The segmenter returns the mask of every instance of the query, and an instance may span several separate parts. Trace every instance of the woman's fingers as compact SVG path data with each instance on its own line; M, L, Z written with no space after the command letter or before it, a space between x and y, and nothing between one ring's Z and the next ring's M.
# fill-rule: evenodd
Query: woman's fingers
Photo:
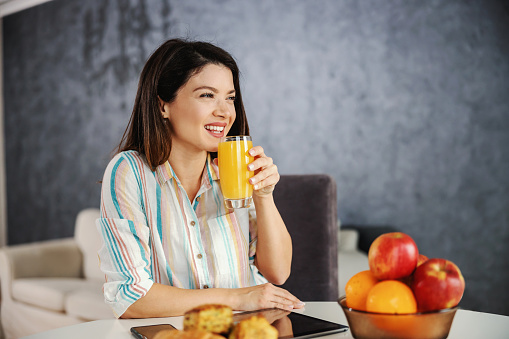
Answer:
M284 310L293 310L294 308L294 303L287 299L282 298L278 298L280 299L278 300L273 301L274 305L273 307L276 308Z
M254 176L250 178L250 183L254 186L255 190L268 186L274 185L278 182L280 177L278 171L277 167L274 163L271 166L266 168L258 173Z
M250 154L256 159L248 165L248 169L255 172L255 174L251 179L250 177L250 182L253 186L255 191L257 191L257 194L268 194L272 192L280 177L277 166L273 163L273 159L265 155L263 148L261 146L257 146L250 149Z
M254 157L262 155L264 155L264 151L262 147L260 146L254 146L249 150L249 154Z
M266 156L264 152L264 149L260 146L255 146L249 150L249 154L253 157L254 157L254 161L248 165L248 170L253 171L257 171L266 167L272 164L272 158Z
M242 302L241 310L252 310L268 308L276 308L290 311L296 308L301 308L305 305L300 300L284 289L275 286L267 282L266 284L251 287L243 289L248 293L244 294L246 298Z
M283 294L280 298L285 301L284 304L289 305L291 305L291 308L299 309L304 307L305 303L300 300L297 298L292 294L286 290L279 288L281 294L282 292Z
M302 302L296 297L292 294L286 290L278 287L275 288L277 288L278 296L283 300L287 300L287 301L292 303L293 304L298 304Z
M266 168L270 167L273 163L273 159L269 157L265 156L263 157L257 157L253 162L248 165L248 170L257 172Z
M275 286L269 283L268 287L272 289L271 292L272 296L270 298L275 308L291 310L298 307L299 305L303 304L299 299L286 290Z

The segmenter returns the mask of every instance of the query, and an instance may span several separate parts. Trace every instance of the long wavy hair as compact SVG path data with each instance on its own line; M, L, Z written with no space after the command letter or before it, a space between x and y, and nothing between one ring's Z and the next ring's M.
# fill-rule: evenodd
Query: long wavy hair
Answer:
M230 130L228 135L249 135L249 128L243 104L239 80L239 69L233 57L224 50L207 42L189 41L178 39L171 39L162 44L149 58L142 71L139 80L137 93L133 109L129 122L118 147L118 152L134 150L145 156L149 166L153 171L168 160L171 152L172 128L171 123L163 118L160 109L158 97L164 101L170 103L175 99L178 91L192 76L200 72L202 68L208 64L222 65L229 68L232 73L236 98L234 104L236 112L236 118Z

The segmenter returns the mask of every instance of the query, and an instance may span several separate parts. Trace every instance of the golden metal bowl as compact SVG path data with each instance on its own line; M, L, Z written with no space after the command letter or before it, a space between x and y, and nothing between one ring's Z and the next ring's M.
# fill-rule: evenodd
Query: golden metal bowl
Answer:
M383 338L400 339L413 339L417 338L428 339L436 339L447 338L456 312L458 308L456 307L435 311L405 314L393 314L375 313L357 310L350 308L346 305L346 297L342 296L338 301L346 317L353 337L357 339L379 339Z

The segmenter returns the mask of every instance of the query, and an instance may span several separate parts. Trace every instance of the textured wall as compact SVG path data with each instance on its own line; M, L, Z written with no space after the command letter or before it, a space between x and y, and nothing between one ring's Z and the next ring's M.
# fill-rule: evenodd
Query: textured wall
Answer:
M414 237L424 255L449 258L460 266L468 284L462 307L509 315L509 137L509 25L507 5L500 2L428 1L266 1L56 0L4 18L5 110L9 243L13 244L72 235L76 213L81 209L99 204L99 184L103 170L127 123L135 94L137 78L146 57L166 38L177 36L212 41L224 47L236 57L243 73L243 89L254 140L265 147L285 174L327 172L338 180L338 213L343 222L370 225L392 224Z

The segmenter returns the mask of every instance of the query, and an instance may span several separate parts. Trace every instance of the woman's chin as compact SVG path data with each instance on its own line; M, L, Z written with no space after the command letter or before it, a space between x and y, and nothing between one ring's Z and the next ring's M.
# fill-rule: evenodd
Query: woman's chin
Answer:
M217 142L210 144L207 148L207 152L212 152L216 153L218 152L219 144L219 140L217 140Z

